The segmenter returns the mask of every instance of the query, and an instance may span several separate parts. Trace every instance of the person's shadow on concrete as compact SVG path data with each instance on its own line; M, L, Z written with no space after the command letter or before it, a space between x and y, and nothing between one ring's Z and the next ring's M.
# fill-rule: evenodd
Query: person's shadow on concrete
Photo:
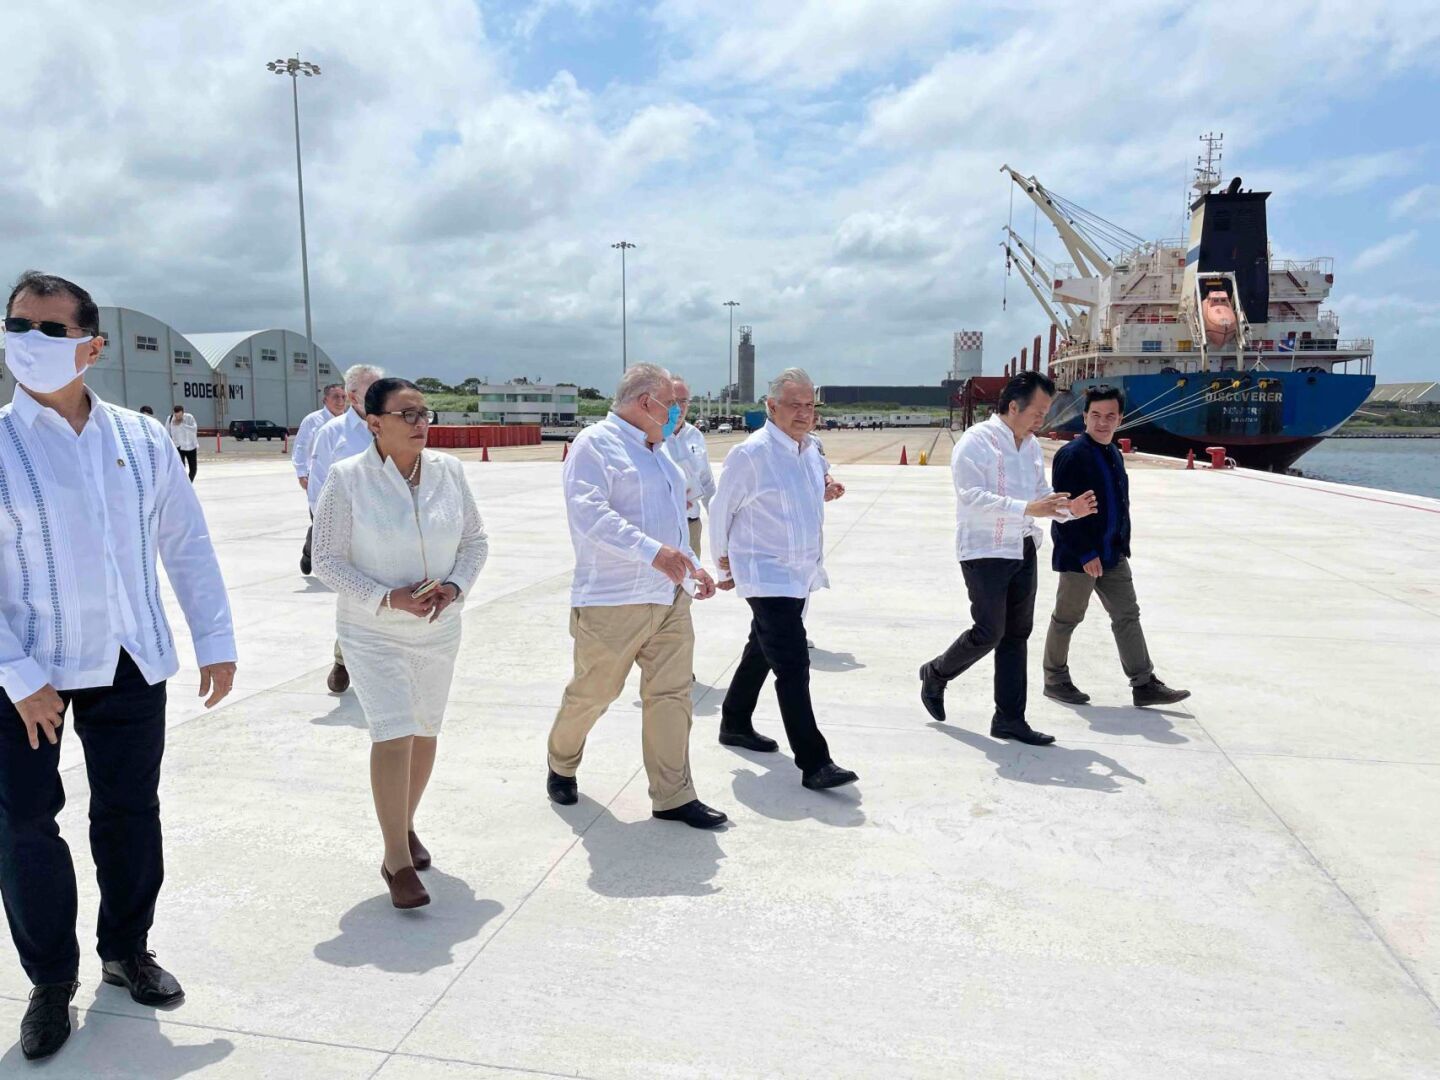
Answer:
M293 595L333 594L333 590L314 576L306 576L304 587L291 590Z
M114 1075L118 1065L129 1075L142 1076L150 1080L175 1080L215 1065L235 1051L234 1043L222 1037L191 1045L175 1044L159 1027L159 1012L135 1005L136 1012L128 1011L132 1004L126 991L123 1006L127 1011L96 1011L105 1008L112 987L99 986L82 1016L72 1004L72 1035L55 1057L34 1064L25 1060L18 1041L0 1059L0 1076L18 1076L34 1070L52 1080L74 1077L78 1080ZM197 1032L181 1028L185 1034L198 1036Z
M732 791L737 801L757 813L773 820L789 822L811 820L838 827L856 827L866 823L866 816L861 808L862 794L855 784L823 791L813 791L800 785L801 775L790 757L782 753L762 753L736 748L728 748L740 758L761 767L761 771L745 768L733 769Z
M1086 722L1091 730L1100 734L1120 736L1138 736L1152 742L1169 745L1189 743L1190 739L1176 731L1168 716L1189 717L1187 713L1129 706L1070 705L1066 703L1058 703L1069 709Z
M997 767L997 775L1003 779L1033 784L1092 790L1107 793L1115 793L1122 790L1118 781L1124 778L1144 785L1145 779L1129 771L1112 758L1084 748L1063 747L1057 744L1041 747L999 740L944 723L931 722L929 726L985 754Z
M697 682L693 683L691 695L692 703L692 717L706 717L718 715L724 695L718 686ZM636 709L643 709L643 701L638 698L631 702L631 706Z
M388 891L357 904L340 918L338 935L313 947L316 959L338 966L352 968L369 966L391 973L420 974L452 963L456 946L477 936L486 923L502 912L504 906L495 900L478 898L467 882L433 868L419 875L433 901L426 907L405 911L394 909Z
M610 810L582 793L577 804L566 806L551 803L551 809L569 825L586 850L590 865L589 888L600 895L618 898L637 898L667 896L708 896L720 890L713 882L725 853L719 844L717 830L697 830L681 823L648 818L633 822L621 822Z
M331 727L347 727L363 729L367 727L363 711L354 695L332 696L334 704L330 711L311 720L311 725Z
M815 670L829 672L844 672L866 668L866 665L858 661L852 652L834 652L818 648L813 648L809 650L811 668Z

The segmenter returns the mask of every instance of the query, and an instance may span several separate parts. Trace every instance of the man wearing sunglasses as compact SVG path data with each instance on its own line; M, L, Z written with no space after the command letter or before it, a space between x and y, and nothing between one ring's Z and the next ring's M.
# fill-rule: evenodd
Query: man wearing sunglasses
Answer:
M380 368L365 364L356 364L347 369L344 375L344 387L350 407L323 424L315 436L308 463L307 477L302 485L307 493L310 515L313 520L328 472L335 463L362 453L373 446L373 437L368 426L365 409L365 396L371 385L385 375ZM327 687L333 693L342 694L349 688L350 679L338 639L334 646L334 661L327 679Z
M142 1005L166 1005L184 997L179 982L158 964L146 941L164 874L157 788L165 737L166 683L180 665L159 589L157 555L189 624L207 708L228 695L234 680L236 652L226 592L200 505L164 427L153 418L106 403L85 386L84 373L102 354L97 307L87 292L70 281L32 271L22 275L8 299L5 322L6 364L18 383L12 403L0 409L0 890L16 950L34 988L21 1027L21 1050L31 1060L58 1051L70 1034L69 1003L78 987L77 892L72 859L55 821L65 799L58 766L67 708L83 747L90 794L90 840L100 893L97 935L103 982L123 987Z

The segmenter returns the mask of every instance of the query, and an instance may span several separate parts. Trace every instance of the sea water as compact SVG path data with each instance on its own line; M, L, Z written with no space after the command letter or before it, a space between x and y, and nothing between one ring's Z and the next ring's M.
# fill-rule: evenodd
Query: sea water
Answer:
M1387 490L1440 498L1440 438L1345 438L1327 440L1304 454L1294 466L1300 473L1308 477Z

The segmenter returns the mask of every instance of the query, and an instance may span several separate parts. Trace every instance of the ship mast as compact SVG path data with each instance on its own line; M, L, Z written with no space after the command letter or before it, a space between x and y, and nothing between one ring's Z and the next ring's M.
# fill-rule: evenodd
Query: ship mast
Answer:
M1220 167L1223 156L1223 133L1217 134L1210 132L1198 138L1205 146L1204 155L1197 157L1193 187L1202 198L1220 185Z

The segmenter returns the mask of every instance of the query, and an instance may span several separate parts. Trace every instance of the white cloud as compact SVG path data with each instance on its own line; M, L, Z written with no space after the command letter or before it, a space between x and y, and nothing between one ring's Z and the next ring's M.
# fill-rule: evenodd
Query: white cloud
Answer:
M1420 185L1410 189L1393 201L1390 206L1390 217L1395 218L1406 218L1417 221L1440 220L1440 184L1429 183Z
M1364 249L1353 259L1351 264L1354 269L1360 271L1369 270L1381 266L1402 254L1412 247L1419 236L1418 230L1411 230L1404 233L1392 235Z

